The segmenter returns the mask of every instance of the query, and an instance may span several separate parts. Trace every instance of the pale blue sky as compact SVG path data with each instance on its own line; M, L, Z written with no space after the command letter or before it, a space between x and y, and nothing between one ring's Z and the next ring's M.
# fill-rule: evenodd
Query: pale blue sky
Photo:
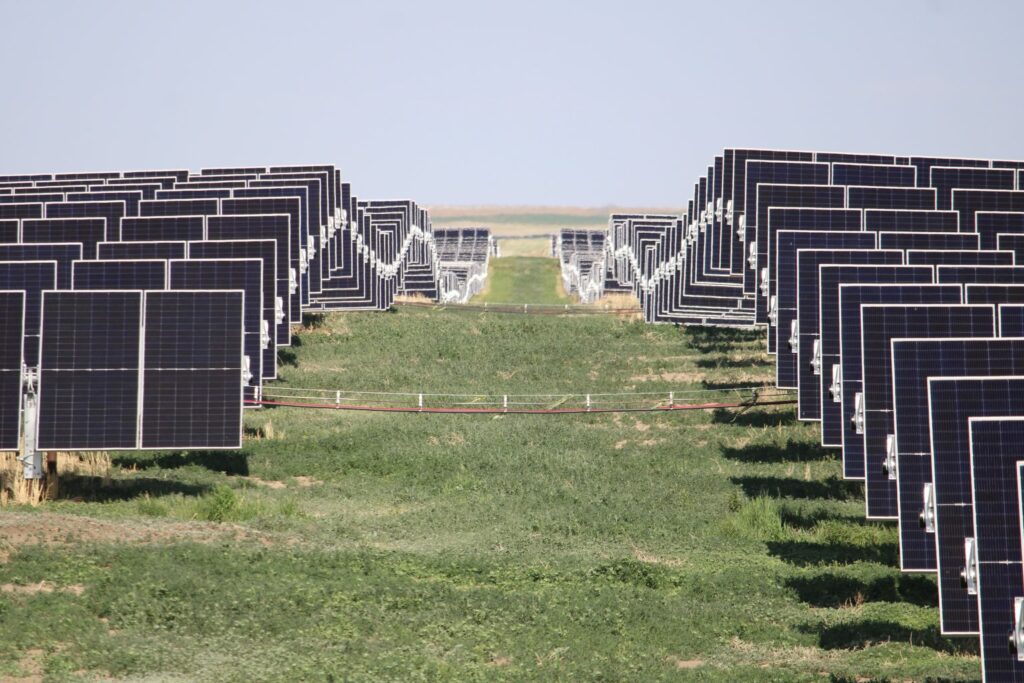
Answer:
M1024 158L1024 2L893 1L889 2L602 2L509 2L192 2L20 2L0 0L0 172L113 169L333 161L364 197L414 197L424 203L680 205L705 164L725 145Z

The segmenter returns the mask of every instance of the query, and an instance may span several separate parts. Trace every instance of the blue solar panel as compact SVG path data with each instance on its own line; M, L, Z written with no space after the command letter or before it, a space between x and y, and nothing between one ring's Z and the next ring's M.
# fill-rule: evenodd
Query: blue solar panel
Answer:
M1015 255L1012 251L982 250L942 250L931 249L927 250L907 250L906 255L906 261L908 265L977 265L1010 266L1014 265Z
M243 291L179 291L147 292L145 311L145 354L140 442L142 448L168 449L173 448L235 449L241 446L242 419Z
M49 292L43 294L42 332L39 381L38 446L41 450L109 450L137 448L139 372L141 358L142 292Z
M876 250L865 251L855 250L799 250L797 257L797 295L796 330L799 336L796 354L798 398L798 417L803 420L820 419L820 399L818 395L819 382L814 361L819 342L820 290L820 267L828 264L901 265L903 258L903 252L892 250L888 251Z
M70 289L72 277L72 263L82 258L82 244L16 244L12 245L0 244L0 261L53 261L57 263L57 274L56 287L60 289Z
M926 493L925 486L932 484L931 450L927 379L932 376L992 376L1017 374L1024 371L1024 338L962 338L958 339L899 339L892 342L894 414L901 567L904 571L936 571L935 539L924 523Z
M201 259L191 258L186 260L170 260L169 265L169 289L174 290L239 290L244 292L244 354L248 358L250 378L245 388L246 400L259 401L263 375L262 371L263 259Z
M16 450L20 447L22 383L24 316L24 303L25 293L21 291L0 291L0 450L9 451Z
M179 241L200 240L205 238L205 216L153 216L125 218L122 222L122 241Z
M1024 597L1024 574L1021 555L1022 535L1021 529L1022 501L1021 471L1024 467L1019 445L1024 441L1024 419L970 419L970 452L974 517L972 534L975 540L977 583L983 678L988 681L1024 681L1024 663L1008 647L1008 635L1015 626L1015 599Z
M82 247L82 258L89 259L96 259L96 244L106 239L107 229L105 219L101 218L48 218L44 219L26 219L22 221L22 243L80 243Z
M972 233L940 232L880 232L878 236L879 248L914 250L926 249L933 250L939 249L946 250L978 250L980 243L978 234Z
M955 378L931 377L929 381L929 404L932 458L932 476L935 505L935 532L942 632L946 634L978 634L978 606L976 598L961 581L961 572L965 567L964 540L973 536L973 512L971 484L969 418L978 417L1012 415L1019 410L1019 398L1024 390L1024 378Z
M972 305L903 306L867 305L862 307L863 425L862 445L865 464L866 511L869 519L898 519L898 510L896 483L886 468L889 438L894 435L891 342L895 338L986 337L995 336L995 311L991 305Z
M24 305L23 328L24 340L23 351L25 362L31 367L37 366L39 354L40 317L42 291L55 289L57 275L57 262L48 260L38 261L0 261L0 290L24 290Z
M979 235L981 248L988 249L997 249L997 235L1002 234L1024 234L1024 212L991 212L977 211L975 215L975 232Z
M776 338L775 348L777 352L776 382L779 387L796 388L798 379L796 364L796 358L792 356L789 340L795 331L793 324L796 319L797 301L797 251L805 248L870 250L875 248L875 234L849 231L781 231L777 233L776 256L773 272L778 283L776 299L772 307L774 312L770 319L769 335Z
M167 262L163 260L93 260L73 262L72 289L77 290L134 290L165 289L167 285Z
M866 231L891 232L958 232L960 223L959 213L955 211L913 210L902 209L865 209L864 214L864 227Z
M165 260L186 257L186 242L176 241L139 241L135 242L102 242L97 245L99 260L155 259Z

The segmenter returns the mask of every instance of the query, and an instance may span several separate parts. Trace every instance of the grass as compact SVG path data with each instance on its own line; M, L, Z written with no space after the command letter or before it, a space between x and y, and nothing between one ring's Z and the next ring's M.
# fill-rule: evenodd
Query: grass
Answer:
M939 638L934 583L929 577L899 574L894 527L864 521L861 487L842 481L835 453L818 448L815 426L797 422L788 407L737 416L724 412L553 417L362 414L274 408L247 413L245 447L238 453L114 453L110 483L86 478L61 488L69 497L38 508L12 507L0 511L0 678L37 674L49 680L114 679L408 681L694 680L719 681L976 680L981 672L973 642ZM292 386L363 389L514 392L652 390L768 379L760 337L729 330L685 330L608 317L541 317L404 309L397 313L328 315L317 328L300 331L280 382Z
M574 302L562 290L559 261L551 258L537 257L505 257L491 260L486 288L469 303L516 303L539 304L565 304Z

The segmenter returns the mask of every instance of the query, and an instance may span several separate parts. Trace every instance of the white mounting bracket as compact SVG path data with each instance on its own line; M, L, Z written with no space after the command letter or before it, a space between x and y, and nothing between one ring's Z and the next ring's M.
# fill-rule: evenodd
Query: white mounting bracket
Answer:
M738 221L738 228L736 232L738 240L742 242L746 240L745 231L746 223L744 214L740 214Z
M769 273L767 267L763 267L760 271L760 288L761 296L766 298L770 295L770 290L768 278Z
M926 533L935 533L936 527L936 513L934 488L932 483L924 483L922 493L923 507L919 517L920 524Z
M288 268L288 294L294 294L299 291L299 278L294 268Z
M38 378L36 370L23 365L24 391L22 407L23 429L23 449L17 459L23 464L23 475L26 480L41 479L43 474L42 452L37 449L38 442L36 429L37 421L37 392Z
M964 551L965 563L964 568L960 571L961 584L966 588L969 595L977 595L977 583L978 573L976 543L973 537L964 538Z
M822 356L820 339L814 339L812 345L812 357L810 363L814 375L821 375L822 363Z
M1016 655L1016 660L1024 662L1024 598L1018 597L1014 597L1014 620L1013 629L1010 634L1009 639L1009 645L1010 651Z
M851 420L853 424L856 434L860 435L864 434L865 418L865 413L864 398L862 392L856 392L854 396L854 411Z
M799 323L798 319L791 320L790 331L790 335L788 342L790 346L791 352L795 354L799 352L799 332L798 334Z
M769 297L768 312L768 317L769 321L772 326L777 326L778 321L777 296L773 295Z
M284 323L285 319L284 310L284 298L279 296L275 298L275 324L279 325ZM295 291L291 289L291 278L289 278L289 290L293 292Z
M897 480L897 444L895 435L889 433L886 438L886 454L883 463L883 473L887 474L889 480Z
M747 260L748 266L750 270L756 271L757 261L757 253L756 251L757 247L756 243L752 242L749 246L748 251L748 256Z
M249 355L244 355L243 358L242 373L241 377L243 386L247 386L253 377L251 370L251 359Z
M271 340L270 331L270 324L266 319L261 320L260 337L261 349L265 350L269 348Z
M832 397L833 403L841 403L842 397L842 370L841 365L837 363L832 366L832 379L829 391Z

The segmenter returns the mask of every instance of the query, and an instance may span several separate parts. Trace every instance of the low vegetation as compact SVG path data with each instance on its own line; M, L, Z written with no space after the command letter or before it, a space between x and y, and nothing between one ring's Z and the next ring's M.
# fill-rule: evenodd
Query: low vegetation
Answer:
M940 638L933 579L898 572L894 528L864 521L861 486L842 481L834 453L817 447L817 431L784 407L760 411L544 416L395 415L273 408L247 413L245 447L239 452L111 453L110 471L63 480L59 499L38 507L12 506L0 510L0 678L403 681L638 680L762 681L975 680L981 675L974 642ZM759 335L720 330L685 330L610 317L539 317L406 308L394 313L329 315L296 335L293 347L282 350L283 385L398 391L560 392L691 389L768 381L772 370Z

